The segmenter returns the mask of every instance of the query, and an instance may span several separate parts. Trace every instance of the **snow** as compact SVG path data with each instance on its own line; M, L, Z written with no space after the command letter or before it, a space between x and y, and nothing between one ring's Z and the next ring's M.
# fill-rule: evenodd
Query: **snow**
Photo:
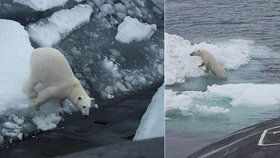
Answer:
M174 110L179 111L181 115L187 116L191 116L194 115L206 117L221 114L225 114L229 112L230 110L224 107L220 107L219 104L214 104L216 100L213 101L213 104L209 97L209 95L203 92L197 91L187 91L180 94L178 94L175 92L171 90L165 90L165 94L166 102L165 106L166 108L166 112L168 112ZM209 100L205 102L205 100ZM200 101L195 101L198 100Z
M1 133L4 136L12 137L16 137L21 140L22 139L22 135L21 131L23 127L24 120L12 114L11 114L6 122L5 122L0 126L2 126Z
M4 114L8 109L20 109L28 107L28 103L27 98L23 92L21 91L23 83L27 79L29 70L29 60L31 53L33 49L29 40L29 37L23 26L16 22L9 20L0 20L0 51L1 49L0 56L0 70L1 74L0 81L1 86L0 93L0 115Z
M49 17L45 19L39 20L38 22L31 24L27 26L27 30L30 35L31 39L41 46L51 46L56 44L57 43L70 33L79 27L88 22L93 11L91 7L89 5L85 4L81 5L81 4L69 9L61 10L54 13Z
M195 105L194 108L196 109L196 113L198 113L203 116L211 115L220 114L224 114L229 112L231 110L222 107L214 106L216 107L211 107L203 106Z
M103 61L103 66L107 71L112 73L112 76L116 78L117 77L121 77L121 73L120 75L119 70L118 65L117 65L112 61L107 58L106 57Z
M197 67L202 63L201 58L192 56L189 54L198 49L203 49L208 50L210 54L214 56L216 60L228 70L235 70L239 69L243 65L248 64L250 57L251 53L256 53L253 46L254 42L249 40L238 39L234 39L227 41L222 42L218 42L215 44L204 42L192 45L190 41L176 35L170 35L167 33L165 33L165 83L169 85L178 82L183 82L188 77L196 77L200 76L205 75L204 69Z
M55 7L63 6L68 0L13 0L14 3L19 3L29 7L37 11L44 11L52 8Z
M114 8L116 12L126 13L126 7L121 3L116 3L118 4L114 4Z
M19 129L9 129L3 128L2 127L1 132L4 136L12 137L16 137L20 136L21 133Z
M6 122L2 124L4 125L3 126L6 128L13 129L20 128L20 126L14 123L10 122Z
M210 86L208 88L208 92L215 95L223 97L227 97L231 99L232 100L230 104L233 106L245 106L243 105L252 106L269 106L276 105L280 103L280 95L279 91L280 87L280 84L271 84L273 85L265 84L261 84L246 83L242 84L229 84L220 86L216 85Z
M224 114L228 112L229 112L229 110L222 107L216 106L211 106L205 105L202 103L200 104L195 102L194 100L198 98L208 99L206 95L202 92L194 91L187 91L180 94L178 94L175 92L171 90L165 90L166 106L166 112L173 110L178 110L181 114L186 116L190 115L207 116L211 116L219 114Z
M16 124L21 126L22 125L24 124L24 119L23 118L19 118L19 117L13 114L10 114L9 118L7 119L10 120Z
M112 82L101 91L101 97L111 99L115 97L114 94L116 94L120 92L124 92L125 93L130 91L133 90L133 86L138 86L145 85L150 82L144 77L146 77L141 70L135 70L123 69L120 65L120 64L115 61L114 58L108 59L110 58L105 57L105 59L101 61L102 70L103 69L104 69L106 73L106 75L110 76L111 79L112 77ZM158 66L158 71L162 71L160 69L161 65L159 64L154 66ZM118 55L120 52L113 51L114 54Z
M15 138L22 139L23 135L23 127L26 127L31 122L28 122L29 118L33 120L38 129L45 130L53 129L60 120L60 118L58 114L60 109L56 102L50 101L44 104L40 107L40 111L36 112L29 107L29 103L27 96L23 93L22 88L28 76L29 72L29 65L31 53L33 49L29 40L29 35L20 24L14 21L0 19L0 51L0 70L1 74L0 81L1 85L0 94L0 103L1 131L2 136ZM43 88L39 85L35 89L40 91ZM66 111L69 107L71 111L74 109L65 105ZM27 120L24 118L28 118ZM64 109L60 110L63 111Z
M71 9L67 9L54 12L53 14L28 25L24 27L14 21L4 20L0 20L0 39L2 43L0 45L0 70L3 77L0 78L1 83L0 96L0 119L1 134L5 139L10 136L21 139L23 133L28 132L39 129L42 130L49 130L55 128L59 120L59 111L66 111L70 113L73 111L72 107L65 106L62 110L56 103L48 102L40 107L40 110L35 112L29 105L27 96L22 91L22 87L29 73L29 66L30 54L33 49L28 38L38 46L53 46L74 30L89 21L91 15L93 11L89 5L78 5ZM128 61L126 52L122 47L118 50L111 52L115 56L120 56L117 58L105 55L98 55L98 65L102 70L105 69L104 76L104 80L98 90L102 96L106 96L111 99L121 94L130 94L131 91L135 92L158 80L162 79L163 71L163 67L162 63L163 57L163 49L161 44L156 40L151 43L144 42L143 46L144 51L140 51L140 62L145 62L146 66L142 68L131 66L126 67ZM118 25L113 21L121 22L122 20L116 17L117 13L123 20L127 13L127 3L131 6L130 10L135 18L135 9L137 10L135 3L132 1L119 1L115 3L111 0L93 0L91 4L95 3L99 5L99 10L95 7L95 12L103 11L109 14L110 10L105 11L109 6L113 7L114 11L113 15L102 17L114 26ZM132 40L138 41L150 38L156 29L156 25L145 24L143 21L150 21L145 18L145 10L138 5L138 10L143 15L143 19L138 20L128 17L132 23L137 24L138 29L145 32L138 32L144 37L132 36ZM91 67L87 66L81 69L89 72ZM13 24L3 26L8 21ZM148 57L146 52L152 52ZM30 2L36 2L27 0L25 3ZM81 0L73 1L73 4ZM93 23L98 22L94 18ZM105 3L110 4L102 7ZM138 43L141 45L139 49L142 48L142 43ZM18 30L13 28L18 26ZM111 79L106 81L106 77ZM85 83L86 79L81 82ZM138 50L138 46L134 48ZM92 61L96 58L91 58ZM52 1L48 1L50 4ZM140 3L145 1L139 1Z
M162 137L164 136L164 128L165 124L164 117L164 86L165 85L161 86L153 97L150 104L149 105L146 112L145 113L142 118L139 126L136 132L136 134L134 138L132 139L136 140L149 139L149 138Z
M128 17L125 17L122 23L118 26L118 30L117 34L115 38L116 40L122 43L126 43L127 44L133 41L141 41L146 39L150 39L154 32L156 31L157 27L155 24L150 25L150 24L145 23L141 23L138 19L127 16Z
M55 114L53 113L51 113L49 114L37 116L32 119L33 123L35 123L40 130L45 131L50 130L56 128L58 123L60 122L61 118Z
M258 108L257 107L275 106L280 104L280 93L279 95L280 84L263 84L243 83L238 84L234 84L216 85L208 86L207 91L203 92L199 91L187 91L180 93L175 92L171 90L165 90L166 100L166 111L177 110L183 115L194 115L206 116L216 114L225 114L231 111L231 107L240 107L242 106Z
M98 7L102 6L103 3L104 5L105 1L106 0L95 0L93 1L96 6Z
M101 11L106 15L110 15L114 13L114 9L111 4L103 4L100 8Z

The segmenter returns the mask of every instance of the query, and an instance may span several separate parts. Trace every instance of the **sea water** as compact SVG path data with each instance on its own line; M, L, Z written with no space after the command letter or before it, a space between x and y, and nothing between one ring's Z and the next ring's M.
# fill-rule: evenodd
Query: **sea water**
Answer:
M165 64L166 68L165 72L167 84L166 97L166 129L167 157L185 157L205 146L215 140L235 131L279 116L280 110L280 98L278 94L280 69L279 42L280 31L278 23L280 19L279 12L280 3L276 0L268 1L261 1L247 0L243 1L217 0L206 1L200 0L196 1L182 0L167 0L166 5L166 37L173 38L170 40L166 39L167 61L170 66L172 62L177 61L176 66L181 66L178 71ZM200 58L188 56L192 51L200 48L208 50L228 71L228 80L222 80L216 79L213 75L205 74L202 68L197 68L201 63ZM168 75L174 75L170 79Z

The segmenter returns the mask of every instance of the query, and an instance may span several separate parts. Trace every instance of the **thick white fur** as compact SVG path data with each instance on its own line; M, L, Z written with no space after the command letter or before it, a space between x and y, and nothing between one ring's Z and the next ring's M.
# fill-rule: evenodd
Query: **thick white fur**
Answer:
M69 64L65 57L57 50L53 48L49 48L40 48L36 49L32 52L30 66L30 73L29 78L24 87L24 92L29 96L30 100L30 104L34 109L39 110L39 106L44 103L51 99L58 99L63 107L64 99L67 99L79 108L84 116L88 116L92 98L90 98L82 86L77 78L75 77ZM40 82L45 88L44 90L37 94L34 88Z
M205 50L199 49L200 50L196 50L193 55L201 57L203 62L201 66L200 67L204 65L206 69L205 72L208 73L209 71L214 74L217 78L221 78L226 79L227 77L227 73L223 66L219 64L216 60L209 52Z

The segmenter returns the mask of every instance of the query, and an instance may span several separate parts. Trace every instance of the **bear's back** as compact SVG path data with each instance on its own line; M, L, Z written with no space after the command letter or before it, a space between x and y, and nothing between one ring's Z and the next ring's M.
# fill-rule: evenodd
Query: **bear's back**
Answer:
M31 59L37 58L52 59L58 59L62 61L60 62L66 62L68 63L66 59L62 53L58 50L50 47L42 47L40 48L34 49L34 52L33 50Z
M44 48L38 48L33 51L31 57L31 67L32 75L36 76L37 78L43 82L46 82L46 84L49 84L57 82L61 82L62 80L66 80L74 77L74 75L70 66L67 60L61 52L56 49L47 47L42 47Z

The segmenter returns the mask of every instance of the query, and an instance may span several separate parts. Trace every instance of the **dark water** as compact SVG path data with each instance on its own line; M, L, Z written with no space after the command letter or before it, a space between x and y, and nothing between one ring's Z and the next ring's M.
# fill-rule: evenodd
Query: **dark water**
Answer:
M194 42L205 41L205 40L210 41L214 39L232 39L237 38L250 39L267 46L275 50L280 50L280 45L279 41L280 35L280 1L276 0L234 0L236 1L228 0L211 0L207 1L199 0L194 1L188 0L166 0L166 9L165 28L168 33L179 35Z
M249 64L235 71L229 71L229 79L226 81L218 81L208 76L195 78L189 78L183 83L173 85L168 87L175 91L190 91L188 90L202 91L206 90L207 85L217 84L240 83L262 83L267 84L280 82L280 70L279 59L280 45L279 41L280 33L280 2L275 0L267 1L269 0L238 0L234 1L228 0L212 0L208 1L198 0L194 1L184 0L167 0L165 6L166 10L165 21L166 23L165 28L167 33L178 35L193 42L198 42L209 41L214 43L222 41L226 41L232 39L241 39L254 41L256 46L255 50L262 49L260 55L252 57ZM242 109L232 109L228 117L202 118L197 118L177 116L173 113L168 115L173 119L171 121L167 121L166 128L167 157L185 157L220 137L239 129L250 125L256 123L278 116L273 110L280 110L276 108L271 111L257 112L264 109L255 109L246 108ZM239 122L232 122L242 115L241 111L251 110L250 116L241 116L245 121L239 120Z

